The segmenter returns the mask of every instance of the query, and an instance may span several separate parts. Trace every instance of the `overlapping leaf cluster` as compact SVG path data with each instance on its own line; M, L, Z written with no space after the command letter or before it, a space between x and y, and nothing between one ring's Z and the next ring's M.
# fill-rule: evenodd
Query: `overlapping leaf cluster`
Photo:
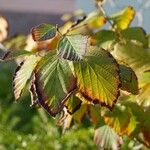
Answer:
M64 126L64 130L70 127L73 122L83 122L88 119L91 123L96 125L99 129L96 129L94 139L99 146L108 149L118 149L123 143L122 137L126 135L143 143L148 147L150 147L150 129L149 131L150 122L148 118L150 107L150 50L148 36L142 28L138 27L129 27L129 26L135 15L135 11L130 5L121 11L111 16L106 16L103 10L98 10L81 19L76 22L69 21L62 27L55 26L50 24L41 24L33 28L31 32L34 41L29 41L29 36L27 41L26 50L11 50L7 52L2 59L4 61L10 60L16 58L20 64L17 68L14 77L13 86L16 100L19 100L28 84L32 100L31 104L42 106L52 117L60 116L58 123ZM108 21L111 25L111 30L101 29L101 28ZM7 47L7 41L5 44Z

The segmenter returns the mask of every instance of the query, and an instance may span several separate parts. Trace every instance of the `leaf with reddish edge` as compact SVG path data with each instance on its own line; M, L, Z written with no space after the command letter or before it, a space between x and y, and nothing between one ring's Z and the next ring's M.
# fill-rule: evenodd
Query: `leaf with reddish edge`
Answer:
M99 103L102 105L106 106L111 109L114 105L119 96L120 78L119 73L119 69L118 65L116 61L110 53L102 49L96 47L92 47L86 55L84 60L80 62L74 62L74 65L75 75L77 79L77 85L79 89L83 96L89 100L94 103Z
M21 58L27 56L33 55L33 52L28 51L24 50L9 50L11 51L7 51L4 55L2 59L3 60L5 61L14 59Z
M38 101L40 104L50 115L55 116L62 110L66 101L76 89L76 80L73 75L70 67L67 61L66 60L62 60L58 58L55 51L53 51L49 53L44 57L41 60L38 64L35 70L35 82L36 92L38 96Z
M31 30L32 36L34 41L44 41L52 38L55 37L57 31L57 27L50 24L42 23L44 24L41 24L31 29L33 30Z
M19 65L21 66L18 66L15 72L15 74L13 80L13 84L14 92L16 100L18 100L21 96L28 81L31 77L34 69L41 57L34 55L32 55L28 57Z
M38 103L38 97L36 92L36 88L34 83L35 81L35 73L33 73L33 74L30 81L30 85L29 89L31 97L31 105L29 106L33 107L31 106L36 106Z
M95 130L94 139L94 140L96 144L97 145L101 148L106 149L117 150L121 149L119 148L123 143L123 142L122 138L118 135L117 134L112 128L106 125L104 125L100 127Z

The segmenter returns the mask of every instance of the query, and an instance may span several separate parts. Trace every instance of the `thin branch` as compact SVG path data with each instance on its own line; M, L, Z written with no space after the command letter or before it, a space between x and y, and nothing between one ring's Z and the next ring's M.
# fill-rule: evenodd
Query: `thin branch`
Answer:
M110 25L113 30L117 33L119 41L120 40L122 39L122 36L119 30L117 30L117 29L111 21L109 17L108 15L107 17L107 15L104 9L103 10L102 2L96 2L96 8L100 10L101 11L103 15L106 19Z

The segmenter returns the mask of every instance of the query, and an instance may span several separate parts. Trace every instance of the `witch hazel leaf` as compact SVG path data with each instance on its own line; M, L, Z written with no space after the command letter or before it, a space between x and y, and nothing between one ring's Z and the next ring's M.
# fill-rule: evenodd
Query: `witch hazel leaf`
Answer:
M86 104L82 104L81 106L72 116L74 120L80 123L84 120L86 115L87 115L88 107L88 105Z
M96 33L95 38L96 36L96 41L97 45L101 46L101 47L110 51L112 50L113 46L113 45L116 41L117 39L117 35L114 31L108 30L100 30L100 31Z
M64 104L67 109L67 112L70 114L72 114L80 108L82 101L77 97L73 94L65 103L66 104Z
M26 56L33 55L33 52L28 51L24 50L9 50L11 51L7 51L4 55L2 59L3 60L5 61L14 59L19 58Z
M128 28L124 30L121 31L121 33L123 37L124 38L128 40L135 40L141 43L144 47L148 47L148 39L146 35L146 33L144 29L140 27L131 27L129 28Z
M18 66L15 72L14 78L13 80L13 84L15 99L18 100L21 96L25 88L28 81L31 77L32 73L34 69L41 57L34 55L30 55L32 56L27 57L24 62L21 63L20 66Z
M33 73L33 74L30 81L30 85L29 89L31 97L31 106L30 104L31 107L37 105L38 103L38 97L36 92L36 88L34 83L35 81L35 73Z
M119 66L120 70L121 84L121 89L136 95L137 93L138 95L138 82L137 77L135 73L130 67L126 67L125 65L121 65Z
M74 62L74 67L75 73L77 80L77 85L79 89L83 96L89 100L94 103L98 103L102 105L104 105L110 108L112 108L118 98L119 94L120 81L118 64L117 63L110 53L102 49L95 47L90 49L88 53L86 55L84 60L80 62Z
M112 112L108 110L108 111L105 112L104 118L104 122L111 127L118 133L120 134L118 135L122 135L126 133L126 130L128 126L130 119L130 115L124 106L117 106L119 105L115 106Z
M82 60L86 52L88 44L88 38L87 36L79 35L70 35L63 37L59 43L58 48L58 55L62 58L73 61L78 61Z
M60 112L63 108L66 101L76 89L76 81L73 75L70 67L67 61L59 59L56 54L56 52L51 52L41 59L41 60L38 64L35 70L35 85L38 98L38 101L43 108L51 115L54 116Z
M122 138L118 135L117 134L112 128L106 125L104 125L95 130L94 139L94 140L96 144L97 145L101 148L105 149L118 150L120 149L120 147L123 143L123 142Z
M129 7L126 7L122 10L121 11L110 16L110 19L113 20L114 24L118 29L123 30L127 28L129 26L135 15L135 11L133 7L131 6L127 6Z
M120 61L125 63L131 67L135 72L138 75L144 72L145 71L150 69L150 49L144 49L143 46L138 45L138 43L136 42L130 41L126 41L126 43L117 43L114 47L114 51L112 53L114 57Z
M130 102L128 101L124 101L126 102L122 102L121 105L119 104L114 107L113 111L109 111L109 110L105 112L104 117L104 122L111 127L120 135L125 135L132 136L138 133L139 132L139 128L140 126L139 122L141 122L141 120L143 113L142 109L139 107L137 103Z
M52 38L55 37L57 31L57 27L53 25L44 23L42 24L40 24L40 25L33 28L32 29L31 31L33 39L35 40L33 41L44 41Z

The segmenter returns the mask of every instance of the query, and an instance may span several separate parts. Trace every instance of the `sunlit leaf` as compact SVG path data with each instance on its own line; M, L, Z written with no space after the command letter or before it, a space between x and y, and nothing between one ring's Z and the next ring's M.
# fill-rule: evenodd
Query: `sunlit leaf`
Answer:
M74 95L73 95L64 103L66 104L64 104L67 109L68 113L72 114L80 108L82 102L79 98Z
M104 117L104 119L105 123L112 127L119 135L126 135L130 136L134 134L134 133L137 134L139 130L139 123L141 120L141 116L142 118L143 113L142 109L135 103L127 102L123 103L121 104L123 105L116 105L112 112L110 111L106 111Z
M75 89L76 88L75 79L73 75L69 65L67 61L59 59L56 54L56 52L51 52L44 57L43 57L36 68L35 75L36 80L35 81L35 85L38 97L38 100L42 107L44 107L47 112L51 115L54 116L62 110L64 106L65 101L67 100Z
M66 36L62 38L63 39L59 42L58 49L58 55L62 58L74 61L78 61L83 59L83 57L85 54L87 49L88 43L88 38L87 36L77 35L69 35L71 36Z
M116 106L111 113L109 110L104 116L104 119L105 123L112 127L115 131L121 135L124 134L130 120L130 116L129 113L128 113L124 110L127 109L123 106Z
M138 84L137 77L133 70L129 67L124 66L126 65L121 65L119 66L120 70L121 84L121 89L127 91L127 92L131 92L133 94L138 94Z
M96 33L96 38L97 44L101 46L103 48L107 50L111 50L111 47L117 38L117 37L116 33L110 30L102 30Z
M102 49L93 47L88 54L87 52L84 60L80 62L75 62L74 65L75 72L77 80L77 85L80 91L83 95L85 97L90 100L94 103L99 103L106 106L110 108L112 108L117 99L119 95L119 91L118 89L120 84L119 75L119 70L118 65L114 58L110 55L110 53Z
M6 52L3 57L2 60L10 60L22 57L31 55L34 53L24 50L11 50L7 52Z
M115 26L119 29L123 30L127 28L129 26L135 15L135 9L134 11L133 7L129 6L125 8L119 12L116 13L110 16L110 19L113 20Z
M133 27L129 28L125 29L127 30L122 30L121 33L123 37L129 40L135 40L140 42L146 47L148 47L148 40L146 36L146 33L143 28L139 27Z
M150 70L150 51L149 49L145 49L141 46L139 45L135 42L127 41L129 42L123 43L119 43L115 45L115 48L113 52L113 56L122 62L124 62L130 66L136 73L137 74L141 74L139 73L143 72L147 70Z
M89 101L91 100L89 100L85 97L79 92L77 92L76 95L84 104L93 104L93 103Z
M0 15L0 42L4 41L7 37L8 33L8 22L7 21L5 17L4 19L4 17Z
M56 26L50 25L52 24L48 24L42 23L44 24L40 24L39 26L32 28L32 31L31 31L33 39L35 40L33 41L43 41L53 38L56 34L56 30L57 32Z
M106 125L102 126L99 128L95 130L94 139L95 143L101 148L106 149L117 150L121 149L119 148L123 143L123 141L121 137L115 133L115 131L110 127Z
M15 98L17 101L20 98L28 81L31 77L33 71L35 67L40 59L40 57L35 55L30 55L32 56L27 57L24 62L21 63L20 66L18 66L15 72L14 79L13 78L13 83Z

